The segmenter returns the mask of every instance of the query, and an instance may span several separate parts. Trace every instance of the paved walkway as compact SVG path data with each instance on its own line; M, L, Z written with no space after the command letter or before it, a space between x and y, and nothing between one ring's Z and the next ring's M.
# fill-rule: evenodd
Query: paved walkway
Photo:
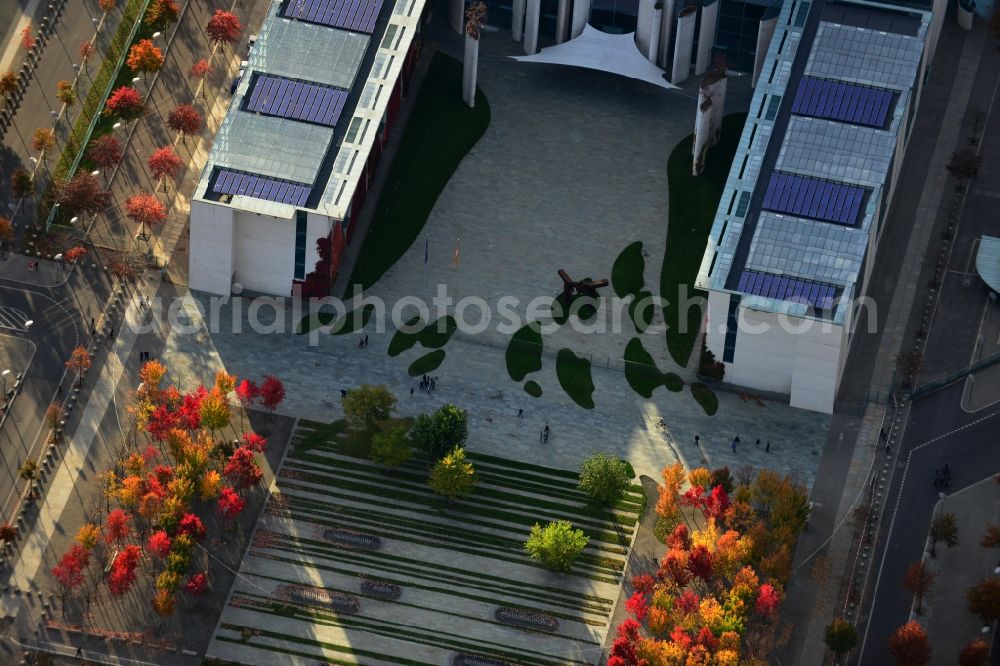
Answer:
M996 550L980 548L979 543L988 524L1000 525L1000 486L990 478L953 494L938 503L934 516L949 512L956 515L959 534L959 545L953 549L938 543L936 559L924 558L932 570L938 575L924 605L925 615L915 617L926 628L932 646L934 663L953 663L967 643L981 636L982 620L968 612L965 591L983 579L991 576L997 561Z
M556 296L563 286L556 270L563 268L574 278L610 278L612 265L619 253L635 240L643 243L646 288L658 295L668 212L667 160L675 145L693 131L696 101L689 90L671 91L627 78L580 68L522 63L507 57L524 53L507 31L486 34L482 41L478 85L490 103L491 117L487 131L460 165L436 203L421 236L369 292L392 302L414 295L429 301L443 284L456 302L467 295L487 299L495 324L479 336L504 345L509 336L496 332L498 298L517 297L513 310L522 316L532 298ZM625 345L636 332L627 313L621 311L622 331L614 336L579 333L566 326L550 336L554 350L565 346L590 356L595 365L621 367ZM728 111L746 111L751 94L748 78L733 78L727 96ZM662 369L682 372L668 354L663 333L643 341ZM454 52L461 41L438 30L441 51ZM429 262L424 266L424 235L429 239ZM453 253L460 242L460 266L453 266ZM472 324L479 320L478 310L471 308L467 316ZM610 288L601 292L606 298L614 295Z
M638 473L658 478L663 467L678 458L688 466L728 466L735 471L741 466L768 467L791 474L811 485L829 417L791 408L783 403L745 401L733 393L719 392L720 408L715 417L706 416L687 389L677 394L658 388L651 400L643 400L630 389L621 371L593 368L595 410L584 410L571 401L559 387L552 363L534 376L545 392L539 400L529 397L507 375L503 349L452 338L445 348L447 358L434 374L440 377L435 393L409 392L419 382L407 376L407 366L426 350L414 349L392 358L385 353L392 335L369 329L370 343L366 349L357 348L357 335L319 335L317 346L309 346L309 336L296 336L288 332L252 333L246 299L233 299L231 303L189 296L168 340L166 353L174 382L210 382L219 368L255 379L271 373L284 380L288 395L280 413L325 421L342 417L339 391L365 383L384 383L399 397L398 412L405 415L429 411L448 401L470 410L470 449L571 470L588 454L600 450L612 451L629 459ZM208 335L197 304L203 312L219 311ZM547 421L554 433L547 444L539 445L539 432ZM256 313L265 327L276 320L268 307ZM743 443L734 454L729 443L738 432ZM292 318L290 310L282 311L287 331ZM233 324L233 303L237 303L242 313ZM667 427L662 435L656 424L662 416ZM702 451L694 446L694 434L700 434ZM772 445L770 455L763 452L768 439ZM524 419L516 418L518 409L524 409Z

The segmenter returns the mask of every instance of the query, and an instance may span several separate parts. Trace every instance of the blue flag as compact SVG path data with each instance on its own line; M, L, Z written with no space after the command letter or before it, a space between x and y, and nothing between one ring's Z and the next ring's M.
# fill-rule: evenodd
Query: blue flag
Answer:
M425 266L428 262L429 254L429 237L425 235L424 262Z

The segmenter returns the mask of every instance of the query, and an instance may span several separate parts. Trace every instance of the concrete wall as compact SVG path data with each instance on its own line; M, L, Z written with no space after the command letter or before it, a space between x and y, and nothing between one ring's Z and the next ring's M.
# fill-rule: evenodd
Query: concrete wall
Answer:
M720 2L716 0L704 0L701 12L701 22L699 30L698 45L694 75L700 75L707 71L711 65Z
M660 34L655 64L666 70L672 53L672 35L674 24L674 14L675 0L664 0L663 3L660 25Z
M189 283L190 289L220 295L230 295L231 289L233 266L233 236L234 210L227 206L194 199L191 201L190 220L190 233Z
M697 13L694 7L688 7L677 17L677 27L674 48L671 83L678 84L684 81L689 77L691 68L691 58L693 47L695 26L697 17Z
M733 363L726 363L725 382L741 386L789 395L790 406L827 413L832 412L846 347L845 327L828 322L791 318L741 307ZM718 361L722 362L730 296L722 292L709 291L707 343ZM786 324L782 326L782 318L794 326L802 324L798 330Z
M591 5L591 0L574 0L572 9L571 34L571 38L575 38L581 35L588 22Z
M540 0L527 0L526 15L523 42L525 54L532 55L537 52L540 16Z
M640 51L648 58L655 63L655 53L651 53L652 37L653 30L658 30L658 25L655 25L655 7L656 0L639 0L637 19L637 26L635 34L635 42ZM659 40L659 35L657 34L657 43Z
M245 211L235 211L235 223L236 229L234 253L236 257L235 281L241 284L245 290L286 296L291 290L294 268L295 219L280 219Z
M777 23L777 16L762 19L759 24L757 42L755 53L755 61L752 79L752 87L756 87L758 81L767 55L771 39L773 36Z

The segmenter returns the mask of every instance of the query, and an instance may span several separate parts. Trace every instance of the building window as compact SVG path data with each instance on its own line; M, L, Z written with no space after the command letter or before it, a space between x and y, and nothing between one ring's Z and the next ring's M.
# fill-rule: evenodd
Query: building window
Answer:
M296 213L295 253L294 279L301 280L305 278L305 256L307 237L307 213L299 209Z
M724 363L733 363L735 354L735 346L739 320L739 308L741 297L733 295L730 300L723 356Z

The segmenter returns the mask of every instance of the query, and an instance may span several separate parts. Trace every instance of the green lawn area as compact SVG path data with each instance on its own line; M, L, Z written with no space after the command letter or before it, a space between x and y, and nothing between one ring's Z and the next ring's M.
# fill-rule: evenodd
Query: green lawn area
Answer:
M394 160L373 217L370 230L365 238L349 283L370 287L402 256L418 237L438 197L463 158L485 132L490 120L490 107L483 93L477 89L475 109L470 109L461 99L462 64L454 58L436 52L420 88L413 112Z
M535 380L530 380L524 384L524 388L525 392L529 395L536 398L540 397L543 393L543 389Z
M702 317L702 309L698 307L687 308L686 331L681 330L678 291L680 285L691 287L694 283L701 264L707 240L746 118L746 114L730 114L724 118L720 142L708 151L705 170L698 176L691 175L693 135L681 141L673 150L668 160L669 214L666 246L660 280L660 295L668 302L664 307L667 346L672 358L679 364L685 367L695 345ZM689 299L699 292L690 288L688 293Z
M444 360L446 353L443 349L438 349L422 356L417 359L409 366L408 371L409 376L414 377L421 376L430 372L438 368Z
M616 259L612 268L611 281L613 289L618 297L623 298L629 294L636 294L644 287L644 280L645 261L642 252L642 241L636 241L625 248Z
M702 383L695 383L691 385L691 391L694 398L702 407L707 415L712 416L717 412L719 405L718 398L708 386Z
M540 326L536 321L527 324L514 333L508 343L505 354L508 373L512 380L519 382L529 374L542 369L542 361L541 356L543 348L543 341L540 332Z
M661 385L666 387L670 392L680 392L683 388L683 380L673 372L661 373L653 358L645 349L639 337L634 337L627 344L624 357L625 363L625 377L630 386L640 395L645 398L650 398L654 390Z
M427 325L418 332L413 333L402 330L398 330L392 337L387 353L391 356L396 356L412 347L419 342L424 348L437 349L445 345L457 328L457 322L452 316L448 315ZM413 318L406 322L406 327L414 327L419 323L419 319Z
M559 383L566 393L579 405L587 409L593 409L595 405L592 397L594 386L591 374L591 364L589 359L575 355L571 350L564 348L559 351L557 357L556 372Z

